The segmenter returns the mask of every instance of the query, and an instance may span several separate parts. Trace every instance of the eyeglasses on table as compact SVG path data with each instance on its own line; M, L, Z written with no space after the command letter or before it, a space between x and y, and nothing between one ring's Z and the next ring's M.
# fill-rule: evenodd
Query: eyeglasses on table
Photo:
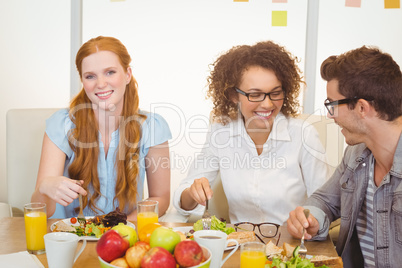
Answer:
M274 223L266 222L255 224L256 223L246 222L241 222L234 224L235 231L254 231L254 233L256 228L257 228L260 235L265 238L273 238L277 236L279 229L280 225ZM265 243L261 237L256 233L257 238L262 242ZM276 243L277 245L280 237L280 233Z

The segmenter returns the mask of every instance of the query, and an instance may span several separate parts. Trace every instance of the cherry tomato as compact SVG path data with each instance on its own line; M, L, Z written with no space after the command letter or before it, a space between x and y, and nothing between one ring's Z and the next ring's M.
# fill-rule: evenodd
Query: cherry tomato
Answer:
M77 218L73 217L70 219L70 221L73 225L74 224L77 222Z

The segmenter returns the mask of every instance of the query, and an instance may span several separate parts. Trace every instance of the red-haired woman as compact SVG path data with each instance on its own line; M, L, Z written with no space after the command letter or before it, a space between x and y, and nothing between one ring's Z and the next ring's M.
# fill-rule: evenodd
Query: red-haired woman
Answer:
M170 172L168 139L172 138L167 122L159 115L140 111L137 87L137 83L132 74L130 66L131 59L125 46L115 38L101 36L90 40L81 47L76 56L76 66L84 87L72 101L69 108L60 110L47 120L36 187L31 201L46 203L48 216L60 218L77 216L78 194L84 195L84 215L91 215L107 213L117 208L127 213L129 220L136 220L136 202L143 199L144 176L146 171L150 199L159 201L159 214L163 215L169 206L170 194Z

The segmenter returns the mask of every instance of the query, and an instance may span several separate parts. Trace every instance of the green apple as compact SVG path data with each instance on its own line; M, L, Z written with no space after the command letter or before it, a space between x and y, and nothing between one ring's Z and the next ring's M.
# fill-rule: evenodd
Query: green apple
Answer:
M112 228L112 229L117 231L124 239L128 240L130 247L134 245L137 241L138 239L136 231L133 227L126 225L123 223L119 223L119 224L113 227Z
M175 247L181 240L181 238L179 234L171 229L166 227L159 227L154 230L151 235L150 240L150 244L151 248L156 247L161 247L167 250L171 253L173 254Z

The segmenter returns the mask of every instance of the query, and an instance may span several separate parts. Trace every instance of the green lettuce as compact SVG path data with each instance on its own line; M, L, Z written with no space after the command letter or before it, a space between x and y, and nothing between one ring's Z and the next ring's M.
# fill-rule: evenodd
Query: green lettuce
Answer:
M219 220L216 216L212 216L211 219L211 230L219 230L224 232L227 234L229 234L235 231L233 227L226 227L226 222L223 222ZM193 227L194 231L204 230L203 229L202 219L201 219L194 223Z
M272 263L273 264L267 264L266 263L265 268L277 267L295 268L315 268L314 264L309 261L311 260L307 259L303 259L299 257L301 256L298 256L294 257L290 260L286 262L284 262L279 258L274 257ZM328 268L328 267L324 265L320 267L318 268Z
M98 238L103 235L102 234L101 230L97 227L104 228L103 224L102 224L98 226L93 223L90 224L87 224L85 228L85 233L90 236L95 235L96 238Z

